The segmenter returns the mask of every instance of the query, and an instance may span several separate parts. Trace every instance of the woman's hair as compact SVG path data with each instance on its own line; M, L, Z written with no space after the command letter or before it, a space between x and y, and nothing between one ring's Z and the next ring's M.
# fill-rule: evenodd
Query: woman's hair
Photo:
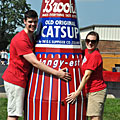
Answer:
M99 34L97 32L93 31L92 31L88 33L86 37L86 40L88 36L91 35L95 36L96 38L97 44L99 41Z
M36 18L37 17L38 19L38 15L36 11L32 10L29 10L25 12L24 19L27 20L27 18Z

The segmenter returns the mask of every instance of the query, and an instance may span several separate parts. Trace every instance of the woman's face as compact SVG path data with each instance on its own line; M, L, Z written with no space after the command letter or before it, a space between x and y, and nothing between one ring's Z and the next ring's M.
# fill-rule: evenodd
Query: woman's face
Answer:
M92 35L88 35L87 39L85 40L86 46L89 51L91 51L95 50L95 49L97 46L98 42L96 40L96 36Z

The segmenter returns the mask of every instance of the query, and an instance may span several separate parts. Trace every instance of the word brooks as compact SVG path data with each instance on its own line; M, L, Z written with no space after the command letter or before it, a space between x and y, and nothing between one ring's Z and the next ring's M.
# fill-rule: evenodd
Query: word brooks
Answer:
M45 4L46 3L44 10L43 8L43 13L46 13L44 12L49 13L53 11L54 12L58 12L58 13L62 12L67 13L71 13L76 14L75 8L74 7L72 3L70 3L72 4L68 3L58 2L60 3L54 2L54 0L45 0Z

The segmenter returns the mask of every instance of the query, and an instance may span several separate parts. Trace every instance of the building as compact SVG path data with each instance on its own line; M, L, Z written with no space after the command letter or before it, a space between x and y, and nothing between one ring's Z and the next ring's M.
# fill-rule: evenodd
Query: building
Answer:
M99 33L100 39L98 47L100 51L103 58L103 64L104 70L109 71L115 71L120 72L120 25L90 25L92 26L83 27L85 28L80 28L80 35L83 48L85 47L84 42L86 36L88 32L93 31L97 31L95 32Z

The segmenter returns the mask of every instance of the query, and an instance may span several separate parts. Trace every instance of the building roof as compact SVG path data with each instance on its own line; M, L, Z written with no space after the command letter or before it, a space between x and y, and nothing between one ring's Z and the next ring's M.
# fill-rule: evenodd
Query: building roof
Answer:
M120 27L120 25L102 25L98 24L100 25L97 24L96 25L92 25L85 27L80 28L80 30L85 30L86 29L93 28L93 31L95 27Z

